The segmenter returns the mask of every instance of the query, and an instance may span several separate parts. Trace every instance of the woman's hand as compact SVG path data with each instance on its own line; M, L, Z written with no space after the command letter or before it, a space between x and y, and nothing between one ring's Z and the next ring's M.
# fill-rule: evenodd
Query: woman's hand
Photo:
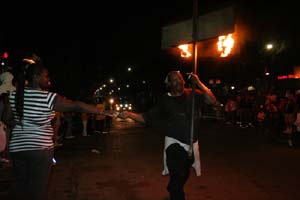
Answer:
M106 110L102 112L102 114L107 116L115 118L119 116L121 114L119 112L112 110Z
M201 82L198 77L197 74L193 73L191 73L189 74L189 78L193 83L197 83L196 84Z

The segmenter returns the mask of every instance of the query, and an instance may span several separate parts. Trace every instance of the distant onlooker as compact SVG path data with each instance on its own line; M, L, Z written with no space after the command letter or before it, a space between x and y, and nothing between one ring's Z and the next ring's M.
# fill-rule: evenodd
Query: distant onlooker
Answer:
M284 111L284 117L285 127L286 129L282 132L287 136L288 144L291 148L293 146L292 137L294 131L296 131L294 127L294 124L296 120L297 112L297 106L296 99L294 95L291 91L288 90L286 93L286 103Z
M89 115L86 113L81 113L82 127L82 136L88 136L88 125Z
M266 114L265 110L263 105L260 105L256 118L257 120L258 127L263 129L264 127L264 125Z
M226 104L225 105L225 119L227 124L234 124L236 121L236 117L237 107L236 102L233 98L229 97L227 100Z
M103 134L105 125L105 120L106 116L102 115L95 115L95 131L93 132ZM96 101L96 106L97 108L103 110L104 112L105 108L105 104L102 98L100 97L98 97Z
M111 128L112 124L112 117L107 115L105 117L104 129L103 132L104 134L109 133L110 133ZM112 109L111 104L107 98L106 101L104 101L105 110L107 111L111 111Z
M71 139L75 137L73 134L73 119L74 113L70 112L65 112L63 113L64 119L66 124L65 139Z
M61 126L62 114L61 112L55 112L55 116L53 120L54 137L54 145L57 147L62 146L61 138L61 134L60 130Z
M11 130L13 124L13 120L7 121L5 121L5 117L4 115L5 109L8 109L7 105L8 99L8 95L12 92L16 90L16 88L13 83L13 79L14 77L12 73L8 71L5 71L0 74L0 166L2 162L9 163L7 143L9 139L9 134Z

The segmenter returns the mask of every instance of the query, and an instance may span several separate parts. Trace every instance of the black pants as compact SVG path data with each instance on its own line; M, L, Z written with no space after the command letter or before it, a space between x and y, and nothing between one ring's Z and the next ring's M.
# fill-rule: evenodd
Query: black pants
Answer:
M10 195L11 199L16 200L47 200L47 195L48 183L52 165L53 149L45 149L43 150L39 150L11 153L12 164L13 170L15 177L15 182Z
M190 169L193 162L194 157L190 158L187 151L182 147L178 144L171 144L166 150L166 157L167 165L169 170L170 178L167 188L168 191L170 195L170 200L185 200L184 186L187 181L190 174Z
M95 120L95 131L96 131L102 134L104 130L105 120L104 119L102 120Z

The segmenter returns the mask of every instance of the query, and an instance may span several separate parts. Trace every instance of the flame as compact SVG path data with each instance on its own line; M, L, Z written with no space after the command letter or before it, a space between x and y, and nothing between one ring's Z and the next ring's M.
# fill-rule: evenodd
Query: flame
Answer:
M189 48L188 44L183 44L185 45L179 45L178 48L181 49L181 57L186 57L187 58L191 56L192 55L188 50L188 46Z
M222 53L221 54L220 56L222 57L226 57L230 54L232 49L234 45L234 39L232 38L232 34L228 34L228 35L219 36L219 41L217 42L218 50L218 51Z

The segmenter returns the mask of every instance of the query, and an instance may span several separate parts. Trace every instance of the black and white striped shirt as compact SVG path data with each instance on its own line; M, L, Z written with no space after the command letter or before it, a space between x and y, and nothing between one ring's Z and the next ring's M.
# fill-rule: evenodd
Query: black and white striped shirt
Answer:
M53 106L54 100L57 94L52 92L33 89L25 88L24 93L24 101L23 118L20 124L19 116L16 111L15 96L15 92L11 93L10 97L9 99L16 123L16 125L12 131L12 136L9 145L9 151L12 152L25 151L36 150L40 150L46 148L54 148L53 140L53 136L54 132L52 127L51 122L55 115L55 113L53 110Z

